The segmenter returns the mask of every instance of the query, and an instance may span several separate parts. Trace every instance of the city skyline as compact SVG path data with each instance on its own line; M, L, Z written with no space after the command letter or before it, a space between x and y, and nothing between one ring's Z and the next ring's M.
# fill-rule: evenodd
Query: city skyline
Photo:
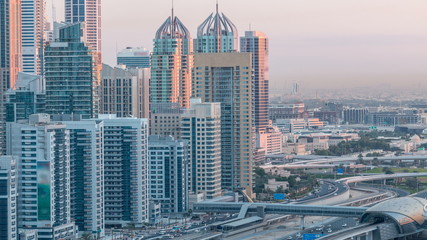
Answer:
M267 0L260 4L255 1L236 1L219 1L219 11L224 13L236 24L240 37L249 29L263 32L271 39L270 52L270 75L271 87L289 90L293 82L299 82L302 89L315 88L347 88L369 86L379 83L394 88L404 86L410 88L407 83L413 83L414 88L426 88L425 78L427 71L424 66L427 61L427 35L423 29L427 18L423 11L427 6L427 2L413 0L404 2L397 0L357 1L347 1L327 0L323 2L286 0L279 3L275 0ZM121 4L136 6L131 8L117 8L115 1L104 1L102 6L103 14L103 58L105 63L115 66L116 52L128 47L143 47L152 50L154 34L158 27L170 13L171 4L169 0L150 2L150 11L145 11L146 1L126 0ZM192 37L196 38L197 27L203 22L210 13L215 13L215 0L195 2L188 0L175 1L175 12L190 31ZM56 2L57 20L61 19L63 13L60 0L48 0ZM195 12L189 12L193 9L199 9Z

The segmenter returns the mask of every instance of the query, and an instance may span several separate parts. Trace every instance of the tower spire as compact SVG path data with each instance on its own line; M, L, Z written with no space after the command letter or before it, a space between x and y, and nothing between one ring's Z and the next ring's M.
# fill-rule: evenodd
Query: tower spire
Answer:
M219 11L219 5L218 0L216 0L216 12L218 15Z
M172 0L172 6L171 11L172 23L174 20L174 0Z

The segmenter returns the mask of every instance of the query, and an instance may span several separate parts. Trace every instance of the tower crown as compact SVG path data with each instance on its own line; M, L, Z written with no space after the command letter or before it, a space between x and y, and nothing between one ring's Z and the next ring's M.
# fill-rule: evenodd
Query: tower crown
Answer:
M165 22L161 25L159 29L157 30L155 38L158 39L189 39L191 38L189 30L184 25L179 18L172 15L172 16L167 18Z

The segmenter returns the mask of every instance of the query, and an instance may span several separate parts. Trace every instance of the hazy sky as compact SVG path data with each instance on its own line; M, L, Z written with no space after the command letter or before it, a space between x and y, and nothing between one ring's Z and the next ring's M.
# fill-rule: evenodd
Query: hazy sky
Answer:
M302 88L328 88L362 86L375 86L384 85L392 87L411 85L427 88L427 0L220 0L220 11L224 12L237 26L240 36L252 25L252 30L265 32L270 37L270 74L271 86L281 89L295 82L299 82ZM152 49L152 40L157 29L170 14L171 0L102 0L103 61L114 66L116 49L120 50L128 46L139 46ZM183 22L195 37L196 29L215 8L215 0L175 0L175 13ZM61 3L64 0L49 0L57 2L58 20L63 16Z

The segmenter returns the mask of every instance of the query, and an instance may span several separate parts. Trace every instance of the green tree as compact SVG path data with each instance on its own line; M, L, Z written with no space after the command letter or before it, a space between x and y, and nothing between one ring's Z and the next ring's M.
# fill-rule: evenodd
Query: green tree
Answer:
M410 187L408 188L416 189L417 187L418 182L417 181L415 178L407 178L405 182L406 186Z
M81 237L78 239L83 240L93 240L93 238L92 234L88 233L83 233Z

